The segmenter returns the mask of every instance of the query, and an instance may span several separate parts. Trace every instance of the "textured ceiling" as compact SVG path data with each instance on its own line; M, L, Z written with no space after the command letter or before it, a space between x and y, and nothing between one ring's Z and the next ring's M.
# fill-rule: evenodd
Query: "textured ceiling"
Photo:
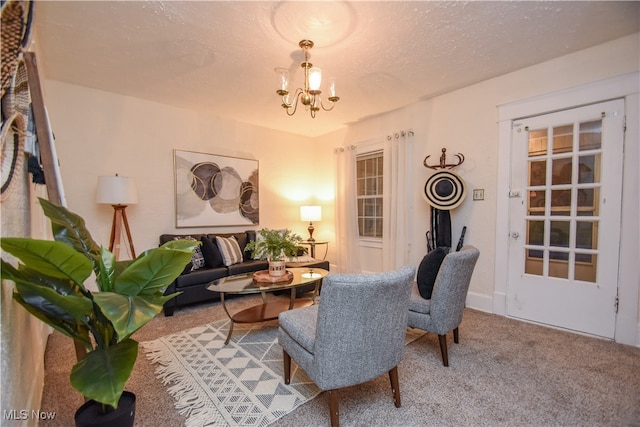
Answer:
M47 78L178 106L209 111L216 115L271 128L316 137L344 125L534 64L638 32L640 17L639 2L525 2L399 1L387 2L153 1L96 1L78 2L38 1L35 6L34 23L42 67ZM323 69L323 77L335 76L341 99L332 112L319 112L315 120L300 109L293 118L286 115L276 94L276 67L289 67L293 88L301 85L301 53L297 42L309 38L316 44L311 53L311 62Z

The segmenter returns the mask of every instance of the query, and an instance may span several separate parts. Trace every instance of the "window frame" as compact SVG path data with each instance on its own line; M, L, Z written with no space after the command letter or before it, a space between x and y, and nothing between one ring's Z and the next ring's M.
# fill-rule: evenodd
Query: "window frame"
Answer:
M381 247L383 239L384 221L384 205L385 201L384 190L385 183L384 170L384 150L382 144L376 144L373 146L369 145L365 148L359 149L356 152L355 172L356 200L356 218L358 226L358 233L360 245L366 247ZM369 218L372 216L366 215L360 216L360 201L367 199L376 199L380 201L380 206L373 218L380 221L380 234L375 236L365 236L361 234L360 220L365 217ZM377 159L376 172L375 176L360 177L359 172L358 161ZM360 190L359 183L361 179L371 179L373 178L378 182L374 185L376 188L376 194L360 194Z

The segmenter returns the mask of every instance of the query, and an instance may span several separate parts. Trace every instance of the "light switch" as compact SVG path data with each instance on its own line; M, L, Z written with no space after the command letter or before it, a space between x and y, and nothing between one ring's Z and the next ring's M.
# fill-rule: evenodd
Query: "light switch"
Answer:
M473 200L484 200L484 189L474 189L473 192Z

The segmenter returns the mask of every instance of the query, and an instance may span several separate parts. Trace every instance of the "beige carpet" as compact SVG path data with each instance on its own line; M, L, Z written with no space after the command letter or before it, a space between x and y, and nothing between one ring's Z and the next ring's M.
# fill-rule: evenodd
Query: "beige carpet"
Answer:
M640 349L467 309L460 330L460 344L454 344L449 336L449 368L442 366L437 336L427 334L407 347L404 360L399 367L402 407L394 408L387 376L383 376L366 384L346 389L340 393L340 418L342 426L419 426L432 425L471 426L640 426ZM73 426L73 414L83 399L69 386L68 375L74 360L73 348L69 339L54 332L47 346L45 388L41 410L57 412L55 421L40 422L41 426ZM174 407L174 401L154 372L155 367L141 353L127 388L137 394L136 426L181 426L185 420ZM226 317L218 303L177 311L173 317L160 316L135 335L140 342L150 340ZM329 424L326 396L322 394L277 421L278 426L324 426ZM260 296L238 298L228 302L231 312L259 302Z

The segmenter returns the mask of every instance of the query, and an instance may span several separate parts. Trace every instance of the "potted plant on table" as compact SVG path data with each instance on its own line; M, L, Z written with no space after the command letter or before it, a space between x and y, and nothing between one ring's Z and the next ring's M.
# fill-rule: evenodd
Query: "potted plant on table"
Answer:
M5 261L1 261L1 278L15 282L13 298L30 313L83 346L87 351L72 369L70 376L71 385L89 400L76 413L76 425L132 425L135 408L135 395L124 391L124 387L131 374L138 352L138 343L131 338L132 334L151 320L160 312L165 302L178 294L164 295L166 288L182 271L191 258L195 247L200 242L184 240L172 241L143 253L135 260L117 261L110 251L97 245L88 232L83 219L65 208L40 199L45 214L51 221L55 241L26 238L0 238L1 249L22 261L17 268ZM98 291L91 291L84 286L93 274ZM99 421L84 424L86 413L92 414ZM120 416L122 411L128 420L121 424L115 418ZM125 402L133 406L125 409Z
M287 229L283 230L272 230L265 228L257 232L256 240L249 242L244 249L252 252L254 258L265 259L269 261L269 274L273 276L283 276L286 272L285 265L286 257L294 257L298 255L302 238L296 234Z

